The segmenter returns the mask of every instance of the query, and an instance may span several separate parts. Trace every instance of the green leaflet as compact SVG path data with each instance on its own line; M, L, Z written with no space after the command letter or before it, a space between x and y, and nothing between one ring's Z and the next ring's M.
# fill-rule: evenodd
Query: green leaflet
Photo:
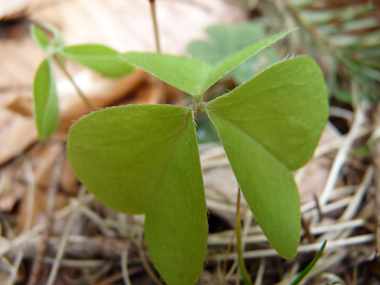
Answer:
M121 58L152 74L171 85L172 85L189 94L194 95L199 95L203 94L203 81L212 70L214 68L209 64L205 62L190 58L154 53L148 53L130 52L120 55Z
M145 235L150 255L156 268L167 284L185 284L192 285L197 282L201 272L206 251L208 227L207 222L207 211L201 171L193 117L191 116L186 124L187 125L175 150L155 193L150 200L146 214L145 229Z
M326 246L327 241L326 238L318 251L316 255L309 265L301 272L291 284L292 285L296 285L300 283L307 275L312 269L317 262L321 256Z
M161 54L131 52L119 55L124 59L131 63L152 74L183 91L192 95L199 100L202 95L214 84L222 77L241 63L285 36L296 29L291 29L272 36L256 43L230 56L216 66L194 59L183 57L179 57Z
M46 33L40 28L35 25L32 25L31 30L31 34L33 39L45 52L50 44L50 40Z
M229 93L210 102L206 106L206 111L216 127L232 167L243 192L244 196L264 233L272 245L282 257L289 259L295 256L299 240L300 222L300 205L297 188L290 171L298 168L305 164L312 156L328 117L328 109L327 92L320 69L314 61L307 57L296 57L274 65Z
M203 267L207 241L207 213L193 116L191 110L183 107L167 105L130 105L105 109L83 117L73 125L69 132L67 151L72 167L80 180L100 201L113 210L133 214L146 212L145 232L148 246L154 263L159 272L168 284L195 284Z
M32 25L31 30L31 34L33 39L48 55L52 55L53 54L59 49L64 46L64 40L62 35L58 29L54 26L47 23L44 23L41 28L35 25ZM65 57L61 55L58 55L58 60L60 60L62 64L65 64ZM53 36L53 41L51 44L48 34L46 33L50 32Z
M33 91L34 115L40 140L44 139L55 132L58 127L59 123L59 116L58 101L52 65L50 58L48 57L41 63L36 73L34 80Z
M228 121L253 138L283 163L291 170L297 169L304 165L312 156L328 118L328 102L327 91L322 74L317 64L309 57L299 56L279 63L267 69L252 79L227 94L212 101L207 104L207 109Z
M102 45L92 44L84 44L82 45L78 45L66 47L62 48L59 52L61 54L107 77L115 78L124 76L131 73L134 69L134 67L130 65L123 60L118 57L118 52L108 47Z
M149 201L163 175L186 125L191 116L190 110L182 107L166 105L128 105L130 106L115 107L104 109L83 117L72 126L69 132L67 150L71 164L80 181L101 201L108 207L116 211L133 214L145 213Z

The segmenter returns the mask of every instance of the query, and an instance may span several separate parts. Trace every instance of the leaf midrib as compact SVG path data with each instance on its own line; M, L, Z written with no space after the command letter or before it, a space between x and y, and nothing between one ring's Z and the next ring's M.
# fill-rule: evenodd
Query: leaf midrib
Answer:
M190 109L187 109L185 115L187 118L185 122L181 128L179 128L177 137L179 138L176 140L171 152L170 153L169 157L164 165L165 165L162 170L157 181L156 186L155 186L148 203L146 204L149 205L151 198L152 200L153 195L158 188L170 163L176 150L178 146L179 141L180 141L189 121L190 118L188 117L192 117L191 114L192 114Z
M264 149L268 152L267 153L271 155L274 159L280 163L290 171L290 170L285 163L284 163L280 160L269 150L260 142L255 139L235 124L223 116L214 111L211 110L206 107L207 111L207 113L212 113L216 116L217 116L221 119L241 132L251 140L258 144Z

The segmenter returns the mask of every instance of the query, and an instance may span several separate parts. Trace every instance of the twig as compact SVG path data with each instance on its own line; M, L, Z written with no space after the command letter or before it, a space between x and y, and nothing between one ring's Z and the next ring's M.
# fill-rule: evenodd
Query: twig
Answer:
M150 278L154 281L155 284L160 285L162 284L153 271L150 266L146 259L145 252L143 246L143 235L142 230L139 234L138 240L136 243L138 248L139 256L144 268L148 274Z
M68 72L60 60L57 56L53 56L54 61L62 71L69 80L76 90L78 94L81 98L89 110L92 111L94 110L94 106L92 104L88 99L83 93L80 89L78 85L77 85L72 77Z
M265 270L266 264L266 260L267 259L263 258L261 259L260 260L260 264L257 274L256 279L254 285L261 285L262 283L263 278Z
M320 198L319 202L321 206L325 205L328 201L330 197L332 191L338 179L340 171L346 159L350 149L360 130L361 125L365 122L366 118L365 113L366 109L363 105L359 104L355 112L355 116L353 124L350 130L338 152L335 159L330 172L329 176L322 194Z
M159 35L156 8L156 1L154 0L149 0L150 7L152 20L153 24L155 38L155 42L156 48L157 53L161 53L160 39ZM166 90L166 86L164 82L157 78L154 78L155 83L156 83L158 95L158 103L163 103L164 99L164 95Z
M49 285L53 285L56 279L57 275L60 265L64 252L68 239L69 235L78 215L79 215L81 206L85 197L86 189L82 186L78 194L79 205L76 208L73 214L72 214L65 227L62 236L62 241L61 239L60 247L56 255L53 266L50 272L50 274L48 280L46 284Z
M337 247L344 247L352 245L361 244L371 242L373 242L375 238L375 234L366 234L368 235L363 235L342 239L330 241L327 245L325 250L326 252L330 249L334 249ZM273 249L260 249L262 250L246 251L243 254L244 258L249 259L278 256L278 253ZM298 254L311 252L318 251L322 243L312 243L314 244L299 245L298 250ZM209 257L207 260L209 262L216 262L220 260L225 258L225 254L217 254ZM237 258L237 253L230 253L227 258L230 260Z
M127 259L130 246L130 243L128 242L125 247L125 250L122 252L121 257L121 267L123 278L125 285L131 285L131 282L129 278L128 271L127 267L128 263Z
M46 208L46 220L47 225L43 235L37 255L34 261L28 282L28 285L32 285L37 284L38 278L40 273L43 257L47 249L48 237L49 239L51 229L53 222L53 216L56 205L56 198L59 181L64 159L64 156L61 156L55 166L52 176L52 181L50 186L48 189L48 196Z
M155 0L149 0L150 7L151 11L151 16L152 18L154 31L155 37L156 48L158 53L161 53L161 50L159 36L157 19L156 12L156 7Z
M30 161L26 161L26 172L28 184L28 189L26 199L26 209L27 207L26 214L26 220L23 228L23 232L25 232L29 230L31 225L33 213L34 204L35 188L35 181L32 167ZM17 276L18 270L24 255L24 248L22 248L16 255L15 259L14 260L10 278L9 279L8 284L11 285L15 283L17 279Z
M47 222L41 222L35 226L30 230L18 236L12 240L5 242L2 240L0 240L0 256L4 255L16 248L30 241L34 238L40 233L45 230L47 226ZM61 209L57 211L54 215L54 221L60 220L71 214L74 210L70 204ZM89 202L95 198L91 195L86 195L84 200L84 204Z
M235 228L236 232L236 249L238 258L239 270L243 280L244 285L251 285L250 278L246 269L243 257L243 249L242 245L241 226L240 209L241 195L241 191L239 186L238 191L236 209L236 224Z

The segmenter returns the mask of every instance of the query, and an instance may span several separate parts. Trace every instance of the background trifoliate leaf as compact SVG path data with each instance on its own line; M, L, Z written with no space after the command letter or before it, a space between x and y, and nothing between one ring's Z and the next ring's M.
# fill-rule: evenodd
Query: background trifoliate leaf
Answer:
M207 79L204 84L205 88L204 91L205 91L221 78L236 67L241 63L255 55L255 54L268 47L277 41L283 38L291 32L296 30L298 28L294 28L274 35L262 40L235 53L230 56L215 66L211 73L209 75Z
M229 56L258 41L264 37L265 33L263 26L258 23L244 23L236 26L220 25L213 26L206 29L206 32L209 37L209 41L195 41L189 44L188 49L189 54L195 58L209 63L215 65L222 61ZM259 54L247 60L235 68L230 74L238 84L240 84L249 79L269 65L279 61L281 59L273 47L268 47L260 52Z
M213 66L205 62L193 59L162 54L142 53L131 52L119 55L124 59L131 63L152 74L171 85L172 85L185 92L198 98L203 94L222 77L241 63L254 55L258 52L282 38L295 29L291 29L272 36L256 43L230 56L216 66Z
M77 45L62 48L59 53L74 60L75 61L107 77L115 78L124 76L130 74L134 69L134 67L118 57L118 52L108 47L102 45L94 44L85 44L81 45Z
M328 103L327 92L321 71L315 62L307 57L297 57L279 63L267 69L255 77L229 93L210 102L206 106L206 110L210 118L216 127L225 150L245 198L264 233L272 245L280 255L288 259L294 258L299 241L300 223L300 204L297 188L290 171L299 168L311 158L328 118Z
M146 214L145 229L145 235L151 258L156 268L167 284L172 285L180 284L187 285L192 285L197 282L203 267L207 244L207 213L198 148L193 117L190 116L185 128L160 181L155 192L149 202Z
M44 139L55 132L58 127L59 123L59 116L58 101L55 84L54 75L52 67L51 59L48 57L41 63L36 73L34 80L33 91L34 115L40 141Z
M116 211L133 214L144 213L151 196L166 173L168 164L171 160L177 145L186 128L186 124L191 117L191 111L187 108L168 105L130 105L105 109L95 112L83 117L74 124L69 131L67 147L68 156L72 166L80 181L103 203L108 207ZM189 173L193 166L189 164Z

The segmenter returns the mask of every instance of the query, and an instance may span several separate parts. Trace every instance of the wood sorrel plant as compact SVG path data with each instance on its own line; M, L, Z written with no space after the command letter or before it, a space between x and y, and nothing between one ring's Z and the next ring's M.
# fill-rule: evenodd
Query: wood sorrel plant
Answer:
M100 201L113 210L131 214L146 214L145 236L152 260L158 271L168 284L193 284L197 282L203 266L207 242L207 211L195 129L194 116L199 112L206 112L216 128L240 187L251 210L270 243L283 258L291 259L295 256L300 237L300 203L297 187L290 172L305 164L312 156L328 118L328 98L323 76L317 64L310 58L303 56L287 59L272 66L228 93L210 102L204 102L202 96L213 84L241 63L288 34L289 30L258 42L234 54L215 66L195 59L159 54L130 52L120 55L121 58L189 94L194 98L193 106L185 107L166 105L133 105L114 107L94 112L78 120L69 131L67 150L72 167L80 180Z
M124 76L132 72L135 68L118 57L118 52L106 46L95 44L87 44L71 46L65 46L63 38L59 30L55 27L49 24L44 24L40 26L33 24L31 28L31 34L35 42L45 51L47 55L40 65L35 75L33 88L34 116L37 128L39 139L42 140L51 135L57 130L59 123L59 111L58 100L53 69L53 62L57 64L71 82L89 109L93 111L93 107L81 91L67 71L65 67L65 63L68 58L107 77L116 78ZM53 34L53 40L50 40L49 34Z

